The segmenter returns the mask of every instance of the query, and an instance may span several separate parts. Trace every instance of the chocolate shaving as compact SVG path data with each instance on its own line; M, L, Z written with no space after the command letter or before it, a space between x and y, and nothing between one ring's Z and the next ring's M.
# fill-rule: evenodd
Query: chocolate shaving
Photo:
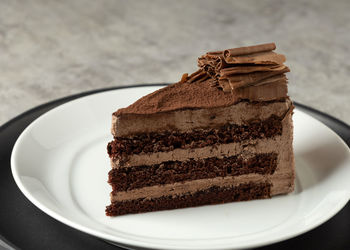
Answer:
M169 86L168 90L160 90L158 94L164 96L158 99L152 94L141 99L134 105L128 108L147 110L168 110L164 108L175 104L180 107L192 105L192 98L200 92L202 96L207 95L212 97L207 99L218 102L218 99L213 100L214 96L226 102L236 103L242 100L254 102L281 100L287 97L287 79L284 73L289 72L289 68L283 64L286 60L284 55L278 54L272 51L277 47L273 43L259 45L218 51L209 52L198 58L198 63L199 69L191 74L184 73L179 83L180 87L176 85ZM165 95L164 91L174 92L176 87L178 91L182 91L183 101L176 98L169 99L169 95ZM153 98L154 102L150 103L149 99ZM212 91L211 88L216 88L216 91Z
M288 67L284 65L260 65L249 64L245 65L232 67L223 68L220 72L220 75L223 76L227 76L235 74L243 74L255 72L275 71L277 71L281 72Z
M263 44L245 47L236 48L230 49L224 51L224 57L237 56L246 55L255 53L269 51L277 49L275 43L266 43L268 44Z
M283 75L277 74L279 75L275 75L271 77L269 77L260 81L259 82L254 84L254 86L261 86L266 84L275 83L284 83L288 81L286 76L284 75L286 74L281 74Z
M188 73L184 73L181 78L181 79L179 83L185 83L188 79Z
M216 68L220 67L217 65L221 64L222 65L223 58L219 57L221 56L216 56L208 54L207 54L199 58L198 59L198 66L204 71L211 77L214 77L217 73Z
M219 51L209 52L202 56L198 60L198 66L211 77L210 86L221 88L225 92L231 92L234 99L242 99L254 101L259 100L273 100L271 93L276 95L276 99L282 98L286 96L287 86L287 79L284 73L289 72L289 68L283 64L286 60L284 55L278 54L271 51L277 49L274 43L269 43L260 45L224 50L226 51ZM248 88L250 89L237 91L242 88ZM251 91L258 91L258 93L254 93ZM265 98L262 94L266 94ZM250 88L254 86L257 88Z
M197 81L201 82L207 79L208 77L207 73L201 69L198 70L190 75L191 76L188 76L187 82L190 83Z
M207 52L206 54L209 56L215 57L218 56L223 56L223 53L225 52L221 51L216 51L212 52Z
M289 70L290 69L286 68L281 71L261 72L255 72L248 74L241 74L226 76L219 78L219 83L221 81L220 80L227 79L232 89L240 88L248 86L255 84L259 84L259 82L271 77L271 76L280 75L289 71Z
M225 57L225 62L229 64L275 64L273 65L283 64L286 60L284 55L278 54L271 51L267 52L261 52L252 54L236 56L229 56Z
M247 87L231 90L232 95L236 102L244 100L263 102L277 100L282 100L288 97L287 94L287 85L285 80L282 81L272 82L267 83L263 85L259 86L252 85Z

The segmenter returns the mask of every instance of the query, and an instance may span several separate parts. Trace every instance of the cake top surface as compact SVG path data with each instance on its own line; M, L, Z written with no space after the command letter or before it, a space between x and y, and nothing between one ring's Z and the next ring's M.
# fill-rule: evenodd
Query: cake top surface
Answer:
M140 114L149 114L189 108L206 108L218 106L226 106L234 103L233 93L228 92L224 92L217 88L210 87L209 79L202 82L195 82L191 83L185 82L179 82L165 87L145 96L126 108L119 109L116 113L118 115L127 113Z
M289 68L283 64L285 58L283 55L272 52L276 47L274 43L270 43L221 51L209 52L198 58L198 62L199 70L190 75L184 74L179 82L167 86L141 98L131 105L125 108L120 109L113 114L119 116L125 114L150 114L185 109L210 108L226 106L232 105L242 100L257 102L269 101L283 99L287 98L287 79L284 73L289 72Z

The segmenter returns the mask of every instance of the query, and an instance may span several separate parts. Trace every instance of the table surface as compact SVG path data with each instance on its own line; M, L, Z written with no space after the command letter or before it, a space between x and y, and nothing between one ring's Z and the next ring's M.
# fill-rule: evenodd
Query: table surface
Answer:
M195 70L197 57L207 51L267 42L276 42L278 52L283 53L287 56L287 65L291 68L289 88L290 95L294 100L332 115L350 124L350 85L349 81L350 69L349 53L350 49L350 0L332 1L325 0L283 1L185 1L128 1L112 0L90 1L84 0L66 1L19 1L5 0L0 3L0 125L26 110L39 104L68 95L98 88L153 82L157 83L178 81L184 72L191 72Z

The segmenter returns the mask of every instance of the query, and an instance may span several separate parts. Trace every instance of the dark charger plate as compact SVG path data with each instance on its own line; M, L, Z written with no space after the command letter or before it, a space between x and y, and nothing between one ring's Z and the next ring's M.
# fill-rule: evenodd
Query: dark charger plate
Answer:
M27 200L16 185L12 176L10 164L10 158L12 149L16 140L21 133L31 122L44 113L68 101L95 93L111 90L125 88L147 86L163 86L166 84L147 84L145 85L129 86L95 90L67 97L41 105L18 116L0 127L0 239L11 247L17 249L82 249L86 250L93 249L121 249L104 241L69 227L54 219L44 213ZM348 203L338 214L317 228L299 236L282 242L260 248L263 249L350 249L350 204ZM296 107L321 121L338 134L347 144L350 148L350 126L326 114L300 104L296 103Z

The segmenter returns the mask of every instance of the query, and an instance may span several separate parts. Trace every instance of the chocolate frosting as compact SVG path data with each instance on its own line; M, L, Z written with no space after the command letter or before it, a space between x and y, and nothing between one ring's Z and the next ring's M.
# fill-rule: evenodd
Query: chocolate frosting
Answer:
M287 97L287 79L284 73L289 72L289 68L282 63L286 60L283 55L272 52L276 47L274 43L270 43L221 51L209 52L198 58L198 63L199 69L190 75L184 74L179 82L168 86L152 93L140 99L133 104L126 108L120 109L114 113L115 117L124 114L150 114L192 108L208 108L223 107L235 104L243 100L251 102L262 102L278 100L283 100Z
M164 112L189 108L212 108L232 105L236 102L235 97L231 92L225 92L210 85L211 79L208 79L204 81L196 81L191 83L187 81L183 83L179 82L165 87L141 98L133 104L125 108L120 109L114 114L118 116L122 114L151 114L160 112Z

